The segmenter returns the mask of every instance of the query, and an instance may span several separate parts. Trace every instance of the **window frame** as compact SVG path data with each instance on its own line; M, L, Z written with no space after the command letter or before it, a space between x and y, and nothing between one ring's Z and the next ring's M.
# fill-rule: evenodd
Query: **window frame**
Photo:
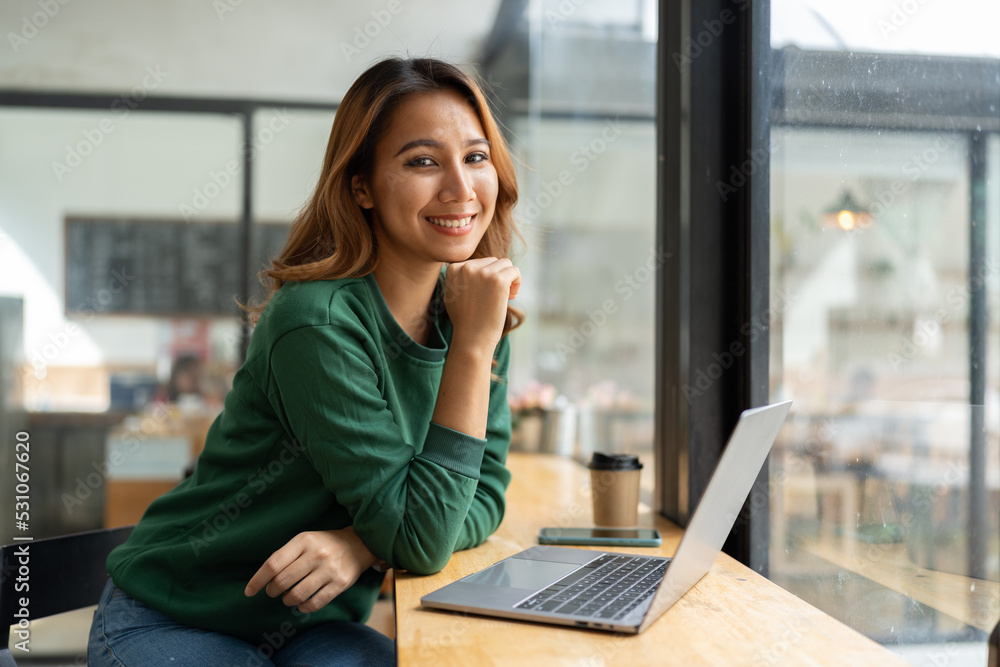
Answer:
M247 303L257 281L255 273L251 267L252 235L255 222L253 214L253 189L255 157L253 116L258 110L269 108L289 108L307 110L326 110L337 112L338 103L199 97L163 97L151 96L145 98L132 110L144 112L160 112L233 115L239 118L242 130L241 155L242 159L241 202L237 259L242 280L236 297L240 303ZM73 110L109 110L121 103L121 96L112 94L100 94L49 92L28 92L0 89L0 106ZM251 329L245 326L241 328L238 354L239 364L244 360L249 343Z
M653 442L657 453L657 511L681 525L686 525L710 478L741 411L768 403L769 283L770 4L766 1L660 1L657 64L657 243L675 258L658 273L656 302L656 417ZM769 529L768 462L764 463L723 551L767 576Z

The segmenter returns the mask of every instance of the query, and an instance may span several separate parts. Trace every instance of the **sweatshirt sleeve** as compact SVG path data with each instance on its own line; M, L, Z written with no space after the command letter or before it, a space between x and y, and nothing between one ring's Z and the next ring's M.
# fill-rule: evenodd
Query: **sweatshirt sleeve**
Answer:
M512 477L505 465L511 437L511 418L507 395L507 378L510 355L509 336L504 336L498 346L496 357L497 363L494 374L500 379L491 383L489 411L486 435L486 444L475 494L459 535L455 550L471 548L483 543L499 526L505 514L505 491Z
M355 530L374 554L392 566L422 575L439 571L449 560L475 497L486 441L431 422L420 454L403 436L378 388L378 375L370 348L373 342L362 333L327 325L304 327L285 334L272 347L270 368L277 395L277 409L328 489L352 517Z

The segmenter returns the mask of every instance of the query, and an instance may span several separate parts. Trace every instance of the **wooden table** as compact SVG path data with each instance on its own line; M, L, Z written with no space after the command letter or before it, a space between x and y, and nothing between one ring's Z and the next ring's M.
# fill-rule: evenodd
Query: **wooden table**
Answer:
M567 665L595 667L606 665L866 665L901 665L906 664L893 653L789 593L724 554L717 559L708 575L644 633L636 636L499 619L420 608L420 596L535 544L538 529L543 526L586 526L592 524L588 471L576 462L548 455L511 453L507 464L514 477L507 492L507 514L500 528L481 547L456 553L440 573L422 577L400 572L395 578L396 636L399 665L471 666L494 665ZM663 536L663 547L654 549L603 547L608 551L673 555L684 531L643 507L639 525L657 527Z

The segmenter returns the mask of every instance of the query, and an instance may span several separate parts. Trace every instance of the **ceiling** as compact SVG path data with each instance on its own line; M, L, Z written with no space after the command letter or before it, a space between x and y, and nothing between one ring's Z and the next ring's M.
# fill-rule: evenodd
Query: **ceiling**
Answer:
M4 0L0 5L0 31L8 43L0 47L0 88L41 91L118 93L156 81L150 93L160 96L209 96L337 102L357 75L374 61L389 55L430 55L460 62L477 62L495 20L501 0L281 0L92 0L62 3L51 0L52 16L44 15L39 0Z

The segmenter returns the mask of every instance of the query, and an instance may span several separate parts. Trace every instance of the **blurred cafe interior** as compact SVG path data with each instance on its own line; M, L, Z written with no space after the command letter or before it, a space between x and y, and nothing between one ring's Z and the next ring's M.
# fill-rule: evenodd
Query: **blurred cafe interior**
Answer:
M725 11L769 17L745 38L770 46L765 71L747 82L749 107L715 81L692 80L690 101L758 134L738 155L725 146L736 138L695 131L679 143L663 136L694 119L661 102L657 86L719 60L727 13L670 49L660 33L666 4L648 0L454 0L327 2L97 0L80 3L10 0L0 9L0 221L0 531L5 545L14 537L13 443L17 432L31 433L32 528L35 539L135 523L149 504L190 472L252 335L235 302L262 294L256 275L284 244L290 225L315 183L338 100L359 72L385 55L432 55L465 64L482 78L518 161L520 242L515 250L526 322L514 335L508 389L514 428L512 450L584 461L596 450L638 454L643 466L642 502L684 518L669 496L672 482L698 469L701 438L729 431L742 401L795 401L751 501L767 509L742 560L780 586L917 665L944 650L951 665L985 665L988 635L1000 616L1000 68L1000 6L994 0L733 1ZM677 171L672 164L714 166Z

